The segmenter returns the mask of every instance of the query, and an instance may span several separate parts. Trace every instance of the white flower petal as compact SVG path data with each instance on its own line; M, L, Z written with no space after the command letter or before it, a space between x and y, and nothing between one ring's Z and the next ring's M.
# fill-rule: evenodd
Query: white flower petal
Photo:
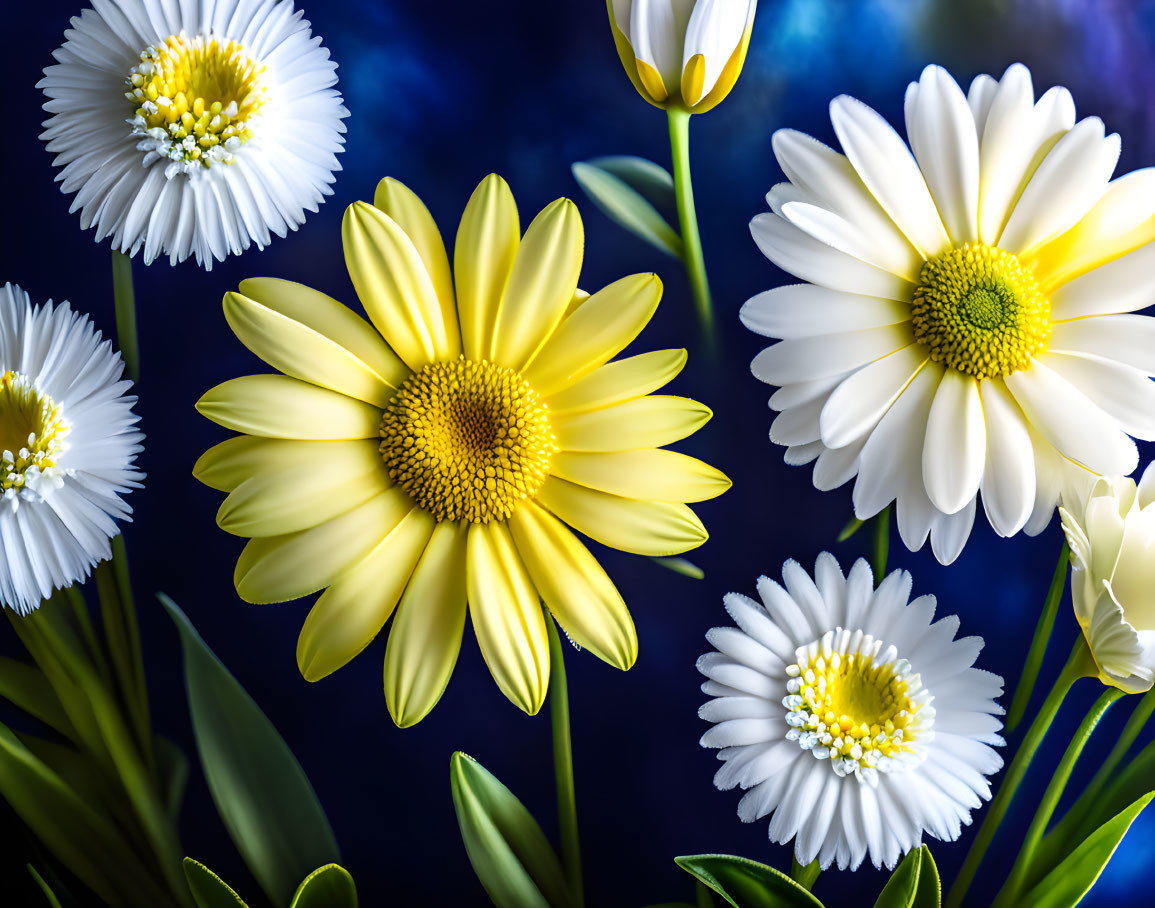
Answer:
M991 525L1000 536L1009 537L1024 527L1032 511L1036 479L1033 450L1022 412L1001 381L989 380L981 383L980 388L987 429L986 460L981 487L984 508Z
M944 373L929 413L922 462L923 474L929 499L945 514L955 514L975 498L982 478L987 444L986 429L978 382L972 377L948 368Z

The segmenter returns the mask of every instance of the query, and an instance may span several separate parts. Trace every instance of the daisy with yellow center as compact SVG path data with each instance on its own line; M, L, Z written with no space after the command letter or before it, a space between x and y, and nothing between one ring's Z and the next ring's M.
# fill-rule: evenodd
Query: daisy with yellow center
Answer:
M863 520L896 501L899 532L912 551L929 540L940 562L953 562L969 537L980 495L991 526L1001 535L1042 532L1062 495L1083 494L1096 475L1128 475L1138 463L1134 439L1155 440L1155 319L1133 313L1149 305L1149 275L1155 262L1155 172L1146 169L1111 180L1120 145L1096 117L1076 121L1073 101L1065 88L1052 88L1036 101L1029 72L1016 63L999 80L979 75L966 95L943 69L931 65L906 92L906 143L876 112L846 95L831 102L831 120L844 154L790 129L774 134L774 151L789 181L773 187L767 198L772 210L751 221L753 237L771 262L805 281L758 294L742 309L743 322L753 331L783 340L753 360L754 375L781 388L770 398L778 415L769 432L792 464L814 463L814 485L825 491L855 480L852 503Z
M95 227L97 241L111 235L114 248L131 256L142 249L146 264L163 254L174 264L192 255L205 267L256 244L259 248L297 228L330 192L343 142L345 109L334 86L336 66L290 0L264 0L240 5L219 0L159 5L145 0L109 0L71 20L72 28L38 86L47 95L44 139L60 171L63 192L76 194L73 210L80 209L82 228Z
M714 724L701 740L703 747L718 748L723 765L714 778L718 789L744 788L737 814L748 823L772 813L768 836L780 844L794 839L795 858L804 867L817 859L821 867L857 868L868 854L875 866L893 868L904 853L920 846L924 832L944 841L954 840L991 792L986 778L1003 765L993 746L999 746L1001 678L972 667L983 641L975 637L955 639L959 624L954 616L934 621L934 596L910 599L911 577L895 570L875 588L870 566L860 559L845 576L832 554L821 554L812 577L794 560L784 564L781 584L763 576L758 583L759 602L736 593L725 596L725 607L737 626L712 629L706 637L716 650L699 658L698 667L707 679L702 688L712 699L701 708L700 717Z
M505 181L490 175L471 196L457 234L453 271L437 228L421 200L394 179L380 182L373 205L354 203L342 226L346 264L370 322L323 294L283 280L250 279L224 298L225 317L246 346L284 374L236 378L208 392L197 405L200 413L242 434L209 450L194 469L204 483L229 493L217 518L223 530L250 538L234 575L242 599L273 603L324 590L305 622L296 654L303 675L314 682L346 664L393 618L384 660L387 708L399 726L415 724L434 706L452 675L468 610L485 660L502 691L527 713L539 710L548 687L549 659L545 605L572 641L622 670L634 664L638 646L630 615L612 582L573 530L611 547L650 556L671 556L702 544L707 532L686 503L715 497L730 485L717 469L662 447L692 434L711 417L707 407L686 398L651 394L682 370L685 350L662 350L610 362L645 327L660 300L661 284L654 274L626 276L591 296L577 289L583 246L581 219L571 201L560 199L538 214L522 237L517 210Z

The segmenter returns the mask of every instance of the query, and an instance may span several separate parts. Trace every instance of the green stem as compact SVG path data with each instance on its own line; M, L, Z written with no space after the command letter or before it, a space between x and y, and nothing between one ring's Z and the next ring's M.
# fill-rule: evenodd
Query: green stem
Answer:
M1024 716L1040 671L1065 588L1069 561L1069 548L1064 540L1043 609L1039 617L1034 634L1015 692L1005 725L1007 733L1013 732Z
M796 857L792 857L792 863L790 876L800 885L807 890L811 890L816 880L822 871L817 859L804 866L799 863Z
M694 201L689 154L689 126L691 114L684 110L669 109L668 121L676 202L680 230L683 242L683 260L689 280L701 328L708 346L712 346L714 339L714 326L711 296L706 271Z
M567 682L564 664L564 654L555 622L547 610L546 621L549 634L550 664L549 699L561 845L564 867L577 906L584 905L579 833L577 820Z
M1078 758L1097 725L1112 704L1124 694L1121 690L1111 687L1104 691L1083 719L1065 752L1038 806L1010 875L994 905L998 906L1018 904L1018 899L1032 866L1036 851L1048 824L1061 798Z
M875 518L875 532L873 544L873 555L871 564L876 584L880 583L885 573L888 559L891 508L888 504Z
M697 880L695 890L697 908L714 908L715 905L711 891L703 882Z
M944 903L944 908L960 908L972 881L1033 758L1074 682L1093 673L1093 665L1081 634L1065 665L1027 731L1011 763L1005 773L1001 784L985 815L952 887Z
M125 375L135 383L139 381L139 349L131 258L115 248L112 252L112 272L118 342L125 367Z

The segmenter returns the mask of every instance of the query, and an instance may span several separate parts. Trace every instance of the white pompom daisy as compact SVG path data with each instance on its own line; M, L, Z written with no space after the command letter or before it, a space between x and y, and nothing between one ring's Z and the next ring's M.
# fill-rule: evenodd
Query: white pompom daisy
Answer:
M955 840L990 791L986 777L1001 768L1002 760L990 745L999 745L1001 677L971 667L984 643L979 637L954 638L960 623L955 615L933 623L935 597L923 596L908 602L912 578L904 571L893 571L875 590L870 566L860 559L845 577L834 557L826 552L817 558L814 580L796 561L783 566L784 587L764 576L757 582L762 604L736 593L725 596L725 607L739 627L713 628L706 637L717 650L699 658L698 668L708 679L701 689L712 698L700 709L701 718L717 724L702 737L702 746L719 749L724 764L714 778L718 789L746 788L737 813L747 823L772 813L768 837L779 844L794 839L798 863L857 868L868 853L874 865L893 868L902 855L920 845L924 831L941 840Z
M76 193L71 210L80 210L82 228L95 227L98 241L111 234L113 247L132 255L142 248L146 265L163 253L175 264L193 254L205 268L256 243L259 249L303 223L306 210L314 212L331 189L348 113L336 88L336 65L291 0L191 0L177 4L153 0L102 0L72 19L65 41L38 85L49 99L43 107L52 114L41 137L55 155L64 193Z
M9 282L0 289L0 547L0 604L25 614L53 592L84 578L97 562L111 557L110 539L120 533L115 520L128 520L131 510L120 495L139 486L143 476L133 465L143 437L131 408L137 398L125 395L132 383L121 379L124 363L109 341L103 341L87 317L73 311L67 303L32 306L27 293Z
M771 440L787 446L787 463L815 463L813 481L818 489L833 489L855 478L853 498L856 516L869 518L897 499L898 530L909 549L919 549L929 536L937 559L947 564L958 556L972 528L979 491L988 520L1000 536L1042 531L1069 482L1083 487L1088 476L1129 474L1138 462L1134 438L1155 440L1155 319L1133 313L1151 304L1150 277L1155 262L1155 168L1112 179L1121 143L1095 116L1076 122L1074 102L1066 88L1051 88L1036 101L1028 69L1014 64L998 82L985 74L975 79L966 95L943 68L929 66L905 94L907 143L874 110L846 95L831 102L831 119L844 155L792 129L776 132L772 145L789 182L775 186L767 197L772 210L751 221L752 236L772 263L807 282L774 289L751 298L741 314L748 328L783 341L763 351L751 364L756 377L776 386Z

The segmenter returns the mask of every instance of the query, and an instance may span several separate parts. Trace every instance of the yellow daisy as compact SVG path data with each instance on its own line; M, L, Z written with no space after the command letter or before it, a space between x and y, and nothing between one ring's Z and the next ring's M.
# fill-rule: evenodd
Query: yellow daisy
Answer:
M229 493L217 517L223 530L250 538L235 568L236 590L245 601L271 604L323 590L304 623L296 652L303 677L315 682L349 662L396 613L385 653L384 684L388 709L398 726L422 720L440 697L456 663L468 608L483 655L502 692L525 712L536 713L544 700L550 671L544 605L574 642L622 670L636 660L637 640L631 617L613 583L571 528L609 547L651 556L681 553L704 543L708 533L686 503L711 498L728 489L730 480L709 465L661 447L689 436L711 417L710 409L692 399L651 393L670 381L686 363L685 350L654 351L610 362L646 326L660 300L661 283L654 274L631 275L590 296L577 288L584 243L579 211L565 198L546 206L522 236L515 202L505 181L492 174L477 187L464 211L456 242L453 273L437 227L423 203L399 181L381 181L373 205L357 202L346 211L342 233L347 268L372 325L328 296L298 284L266 278L247 280L223 298L226 317L243 344L282 373L235 378L209 391L196 405L204 416L241 434L208 450L193 470L202 483Z

